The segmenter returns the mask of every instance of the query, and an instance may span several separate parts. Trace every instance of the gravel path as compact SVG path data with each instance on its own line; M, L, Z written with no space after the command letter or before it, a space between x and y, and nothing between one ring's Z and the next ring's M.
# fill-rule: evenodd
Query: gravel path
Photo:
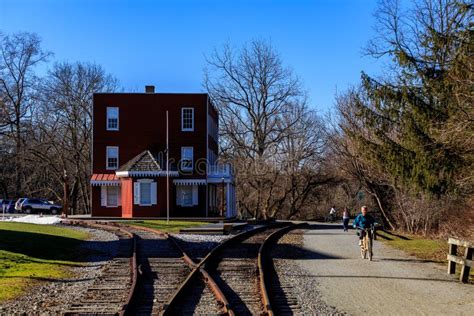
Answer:
M474 315L474 289L472 285L461 284L453 277L447 275L444 268L438 265L409 257L400 251L387 246L379 241L375 241L374 248L374 262L360 259L359 249L354 231L344 232L340 225L312 225L311 229L307 230L304 236L305 259L299 259L298 263L304 271L304 276L308 279L316 279L318 284L316 288L321 294L323 300L338 309L352 315L454 315Z
M30 288L26 294L9 301L4 302L0 307L0 315L25 314L57 314L66 310L82 293L86 289L93 283L95 278L99 276L104 266L117 250L112 245L116 245L116 243L100 243L103 242L114 241L118 239L116 235L105 231L74 226L68 226L68 228L89 232L90 236L89 240L83 243L83 248L93 250L97 253L86 260L90 262L84 262L84 266L76 267L67 267L73 276L73 278L47 282L43 282L36 286Z

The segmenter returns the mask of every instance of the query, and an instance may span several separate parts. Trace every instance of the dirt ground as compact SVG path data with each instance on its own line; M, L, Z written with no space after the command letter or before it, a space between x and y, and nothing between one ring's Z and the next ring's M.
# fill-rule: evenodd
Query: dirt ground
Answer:
M407 256L402 252L385 245L379 241L375 241L374 248L374 258L372 262L360 259L360 252L354 230L345 233L340 225L313 224L304 234L304 246L306 255L304 259L298 260L298 264L306 271L308 278L316 278L323 301L343 312L354 315L474 315L474 286L460 283L455 277L447 275L446 270L442 266Z

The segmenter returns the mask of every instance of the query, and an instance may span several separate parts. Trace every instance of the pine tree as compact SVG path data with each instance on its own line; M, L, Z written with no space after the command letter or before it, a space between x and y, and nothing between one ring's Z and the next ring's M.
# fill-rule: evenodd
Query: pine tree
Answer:
M460 104L459 91L469 94L472 88L472 69L466 72L466 65L472 65L472 50L470 50L472 34L469 24L472 6L463 1L440 0L436 1L423 1L415 4L416 10L405 14L401 12L398 3L386 2L379 12L378 19L382 37L373 42L369 48L369 53L376 56L392 56L393 78L378 80L362 73L362 86L356 101L356 115L365 128L353 136L359 146L359 150L365 159L390 176L395 185L419 192L423 192L439 196L456 190L456 180L460 171L472 166L472 153L464 145L458 146L446 141L446 129L461 112L472 107L472 103ZM468 123L456 137L472 136L472 123ZM453 80L454 76L458 78L469 79L462 82Z

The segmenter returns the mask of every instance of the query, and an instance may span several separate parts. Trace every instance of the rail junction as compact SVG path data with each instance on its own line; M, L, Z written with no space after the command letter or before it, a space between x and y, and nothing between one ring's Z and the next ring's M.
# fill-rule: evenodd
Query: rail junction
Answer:
M281 237L292 229L302 228L305 224L295 224L287 222L248 226L243 231L228 238L211 249L197 245L190 247L174 236L151 228L105 222L71 221L70 224L105 230L116 234L119 239L119 250L116 257L106 266L102 274L77 300L65 314L72 315L103 314L136 315L216 314L227 315L273 315L299 311L299 307L285 298L272 284L277 277L271 256L271 250Z

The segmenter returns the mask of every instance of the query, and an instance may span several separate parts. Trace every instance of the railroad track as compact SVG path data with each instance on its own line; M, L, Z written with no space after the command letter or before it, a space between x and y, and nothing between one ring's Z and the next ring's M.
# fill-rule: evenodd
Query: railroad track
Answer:
M279 305L277 296L267 294L268 287L263 280L264 274L271 279L276 277L268 262L271 263L269 251L277 238L298 225L286 225L282 231L280 223L279 227L262 227L242 233L224 242L212 250L195 268L195 274L183 283L180 290L173 297L163 314L167 315L184 314L218 314L241 315L256 315L273 314L269 298L275 299L275 306ZM204 279L216 298L221 309L209 309L209 303L211 299L208 295L201 295L199 287L194 284L200 279Z
M191 259L175 239L171 236L149 228L130 226L112 227L105 225L94 227L112 230L119 236L120 253L106 269L103 274L76 304L71 307L67 314L161 314L166 315L213 314L242 315L265 314L272 315L274 311L281 312L285 311L278 302L280 298L277 294L268 291L271 285L270 280L276 278L269 253L273 243L281 236L297 225L281 224L258 228L241 233L218 245L199 261L204 254L204 250L197 250L199 259Z
M192 271L193 263L171 239L168 235L150 229L133 227L128 229L137 236L138 263L140 279L133 310L133 314L158 314L162 312L169 298L180 286Z
M135 236L127 230L112 226L93 223L75 222L69 222L73 225L79 225L104 230L115 233L118 237L118 249L116 255L109 264L106 265L102 273L94 282L64 313L66 315L108 314L108 315L123 314L129 310L129 304L132 300L134 295L137 278L136 261L136 247Z

